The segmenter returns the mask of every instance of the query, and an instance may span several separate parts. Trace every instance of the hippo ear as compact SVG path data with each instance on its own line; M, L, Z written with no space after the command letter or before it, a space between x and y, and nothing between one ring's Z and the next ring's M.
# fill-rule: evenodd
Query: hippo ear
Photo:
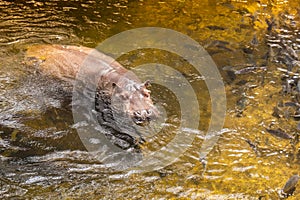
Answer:
M151 86L150 80L146 80L143 84L145 88L146 86L146 88Z

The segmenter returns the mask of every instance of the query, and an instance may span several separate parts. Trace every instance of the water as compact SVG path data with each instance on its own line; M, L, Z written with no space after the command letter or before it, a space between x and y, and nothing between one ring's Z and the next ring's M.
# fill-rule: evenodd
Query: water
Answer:
M298 1L241 1L188 1L140 1L0 1L0 8L0 134L0 196L6 199L65 199L69 198L94 199L256 199L278 199L277 193L292 175L299 173L298 133L297 124L298 106L288 106L299 102L298 81L299 18ZM70 85L56 79L39 74L35 69L24 64L24 53L27 46L40 43L81 45L94 47L106 38L125 30L146 26L155 26L169 28L185 34L197 41L207 50L217 64L225 84L227 99L227 114L223 133L216 145L207 158L207 166L199 161L199 151L212 114L207 88L203 80L184 60L166 52L151 49L132 52L120 58L120 63L128 68L151 62L163 63L179 70L192 86L197 94L201 116L199 128L195 130L185 129L185 131L196 136L189 149L172 164L155 171L139 174L130 173L114 170L97 159L97 155L86 151L77 134L72 117ZM173 138L180 123L179 105L174 94L164 87L153 85L152 94L155 100L161 102L168 114L168 119L162 126L164 130L150 139L143 147L142 152L146 155L166 145ZM266 129L281 130L295 137L292 141L272 136ZM298 199L300 194L297 186L295 193L290 199Z

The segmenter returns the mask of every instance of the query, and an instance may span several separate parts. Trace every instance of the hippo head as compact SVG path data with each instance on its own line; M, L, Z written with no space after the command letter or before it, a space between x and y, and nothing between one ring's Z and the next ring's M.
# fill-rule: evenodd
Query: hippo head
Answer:
M113 85L114 91L114 99L118 100L116 101L118 105L122 105L122 110L126 112L123 112L132 119L134 123L138 125L142 125L142 126L147 124L152 120L156 118L157 118L159 113L157 109L154 105L150 97L150 92L152 92L146 88L150 86L150 81L145 81L147 82L141 83L131 82L130 84L126 83L126 87L123 87L119 85L114 83Z

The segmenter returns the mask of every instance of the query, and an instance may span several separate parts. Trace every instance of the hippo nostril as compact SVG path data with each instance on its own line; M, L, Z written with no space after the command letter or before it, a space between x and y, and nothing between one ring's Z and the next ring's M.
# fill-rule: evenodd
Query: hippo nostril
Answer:
M146 110L147 116L151 116L152 114L152 110Z
M139 111L135 111L134 114L136 116L141 116L141 112Z
M133 112L133 117L134 115L135 120L140 121L150 121L153 116L153 114L154 114L152 109L147 109L143 110L140 110Z
M141 125L147 125L152 119L154 113L152 109L146 109L142 110L139 110L135 111L131 114L133 114L133 119L136 124Z

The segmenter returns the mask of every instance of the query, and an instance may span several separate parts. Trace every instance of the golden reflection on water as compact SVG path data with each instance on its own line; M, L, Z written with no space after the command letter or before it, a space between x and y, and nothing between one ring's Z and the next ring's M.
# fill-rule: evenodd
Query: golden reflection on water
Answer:
M267 72L260 71L238 76L233 83L226 84L228 101L228 113L225 126L233 131L223 134L214 150L209 154L207 170L203 173L202 164L191 158L197 157L197 150L201 145L201 140L195 140L194 145L178 162L169 167L173 173L169 174L160 181L155 183L156 191L148 197L163 196L169 198L195 198L228 199L249 199L254 198L277 199L279 190L290 176L299 173L299 160L297 150L290 141L272 136L266 130L271 124L274 129L279 127L293 134L297 134L297 121L285 118L276 119L273 115L274 110L281 101L290 101L291 96L282 94L282 90L280 74L277 70L277 65L271 62L267 62ZM242 66L250 62L265 63L263 56L269 49L263 43L268 25L266 21L273 17L277 19L280 13L284 12L297 16L297 1L259 1L255 1L205 2L185 1L156 4L148 1L140 3L144 5L144 12L136 12L133 19L138 19L134 24L140 26L144 25L151 26L161 26L174 29L187 34L206 46L220 68L226 65L237 66ZM258 43L255 47L253 57L247 55L238 48L251 45L254 36L258 38ZM213 41L226 41L224 51L215 51ZM295 196L288 199L299 199L299 193L296 188ZM153 20L141 20L142 14ZM249 145L249 141L255 145L255 149ZM140 175L135 175L133 179L139 179Z

